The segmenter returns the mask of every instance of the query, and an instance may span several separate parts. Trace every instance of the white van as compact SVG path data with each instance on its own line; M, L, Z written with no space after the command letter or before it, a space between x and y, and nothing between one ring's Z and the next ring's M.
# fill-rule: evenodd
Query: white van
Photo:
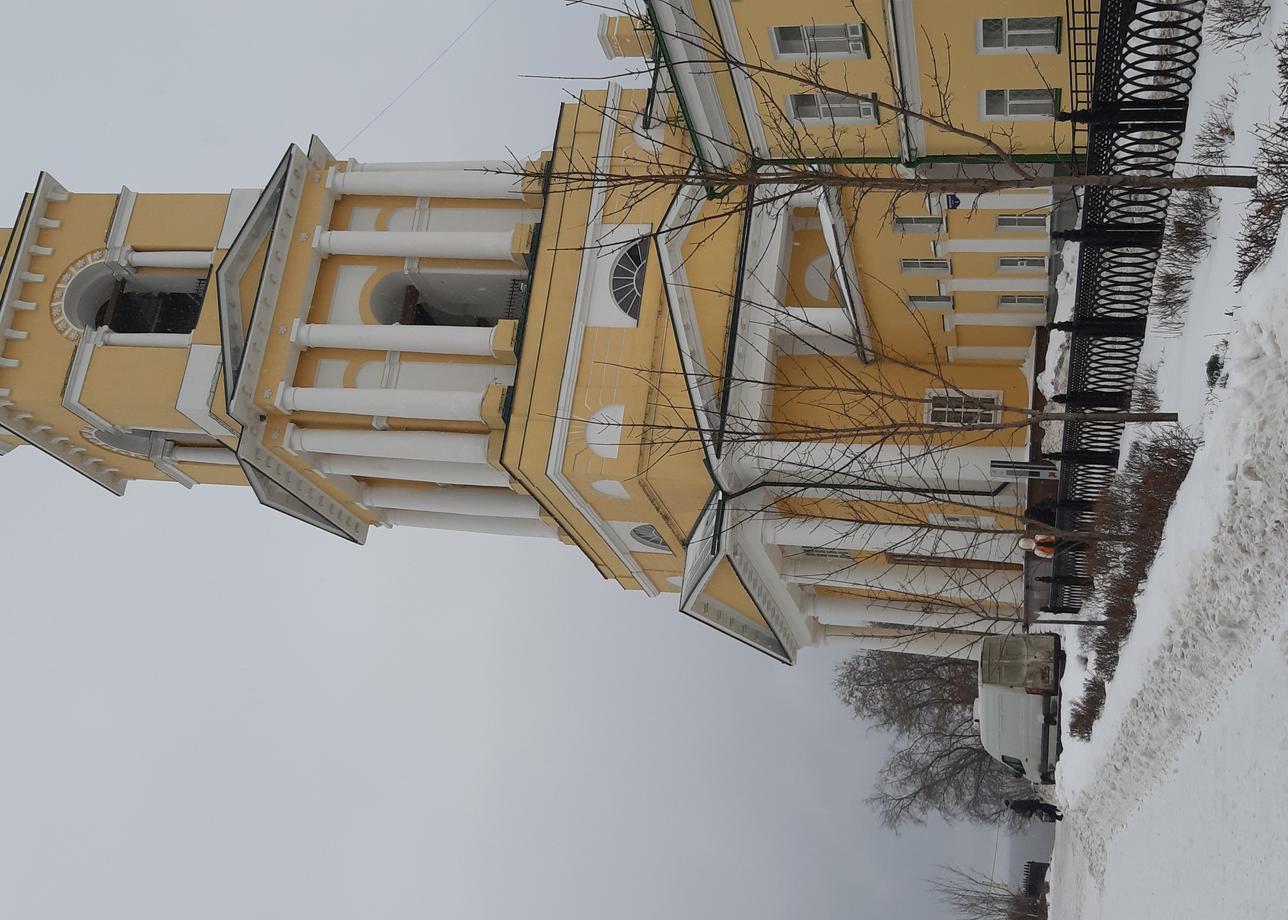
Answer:
M978 690L974 714L984 749L1018 776L1043 784L1053 783L1055 766L1060 750L1059 723L1059 686L1061 654L1058 637L1051 635L991 636L982 641Z

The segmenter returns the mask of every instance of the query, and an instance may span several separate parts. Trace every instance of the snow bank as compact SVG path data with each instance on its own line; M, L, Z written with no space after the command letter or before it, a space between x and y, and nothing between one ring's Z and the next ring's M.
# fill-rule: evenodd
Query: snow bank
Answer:
M1136 627L1126 646L1091 745L1069 743L1059 768L1060 795L1075 819L1066 825L1056 875L1064 906L1088 901L1081 868L1097 886L1103 883L1115 833L1131 822L1134 811L1167 776L1184 746L1223 703L1226 691L1288 614L1288 382L1288 290L1281 281L1288 272L1288 247L1280 247L1270 262L1245 287L1246 301L1230 343L1227 396L1208 421L1208 435L1167 523L1162 549L1139 600ZM1081 688L1065 686L1071 699ZM1056 907L1060 917L1073 915Z

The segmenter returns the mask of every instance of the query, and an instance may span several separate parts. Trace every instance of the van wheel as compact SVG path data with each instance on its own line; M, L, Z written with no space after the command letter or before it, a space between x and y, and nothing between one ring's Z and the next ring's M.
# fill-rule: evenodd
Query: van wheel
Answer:
M1045 715L1044 721L1047 726L1055 726L1059 724L1059 717L1057 712L1050 712Z
M1042 785L1055 785L1054 769L1040 774L1040 781Z

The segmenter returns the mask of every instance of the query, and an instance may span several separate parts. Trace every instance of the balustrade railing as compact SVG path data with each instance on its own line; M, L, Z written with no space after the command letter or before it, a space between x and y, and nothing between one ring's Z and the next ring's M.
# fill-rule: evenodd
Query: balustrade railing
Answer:
M1079 108L1070 112L1085 147L1084 169L1091 175L1171 176L1183 136L1189 95L1199 53L1204 2L1200 0L1069 0L1069 43L1073 101ZM1148 313L1170 190L1088 187L1084 194L1081 229L1070 236L1081 241L1073 320L1144 319ZM1116 469L1104 461L1118 452L1124 430L1123 421L1071 421L1064 425L1057 525L1062 531L1094 531L1094 504L1105 495ZM1068 392L1118 394L1133 389L1141 346L1138 338L1105 336L1101 334L1071 333ZM1088 597L1088 547L1071 539L1058 544L1048 609L1060 613L1075 613Z

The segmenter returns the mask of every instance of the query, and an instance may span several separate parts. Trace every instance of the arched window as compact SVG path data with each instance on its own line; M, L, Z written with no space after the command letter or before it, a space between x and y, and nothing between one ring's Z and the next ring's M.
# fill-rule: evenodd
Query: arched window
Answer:
M612 267L610 278L610 289L616 305L631 319L638 320L642 303L643 287L648 255L648 237L642 237L620 253Z
M615 459L619 453L626 407L622 404L600 407L585 423L585 438L590 450L598 456L607 459Z
M523 280L504 273L481 272L428 271L415 274L392 272L381 278L371 289L369 303L373 319L382 324L464 326L494 326L500 318L518 318L526 304L526 287Z
M668 545L655 526L650 524L641 524L632 528L630 532L632 538L641 544L651 549L665 551L669 549Z
M208 281L208 274L127 275L119 277L108 263L100 261L87 266L68 281L62 300L62 314L75 329L106 328L119 333L144 333L187 334L194 330L200 315Z
M194 330L198 321L204 296L204 283L196 291L168 291L137 289L128 282L122 281L116 285L108 299L99 306L94 318L94 328L106 328L119 333L189 334Z

